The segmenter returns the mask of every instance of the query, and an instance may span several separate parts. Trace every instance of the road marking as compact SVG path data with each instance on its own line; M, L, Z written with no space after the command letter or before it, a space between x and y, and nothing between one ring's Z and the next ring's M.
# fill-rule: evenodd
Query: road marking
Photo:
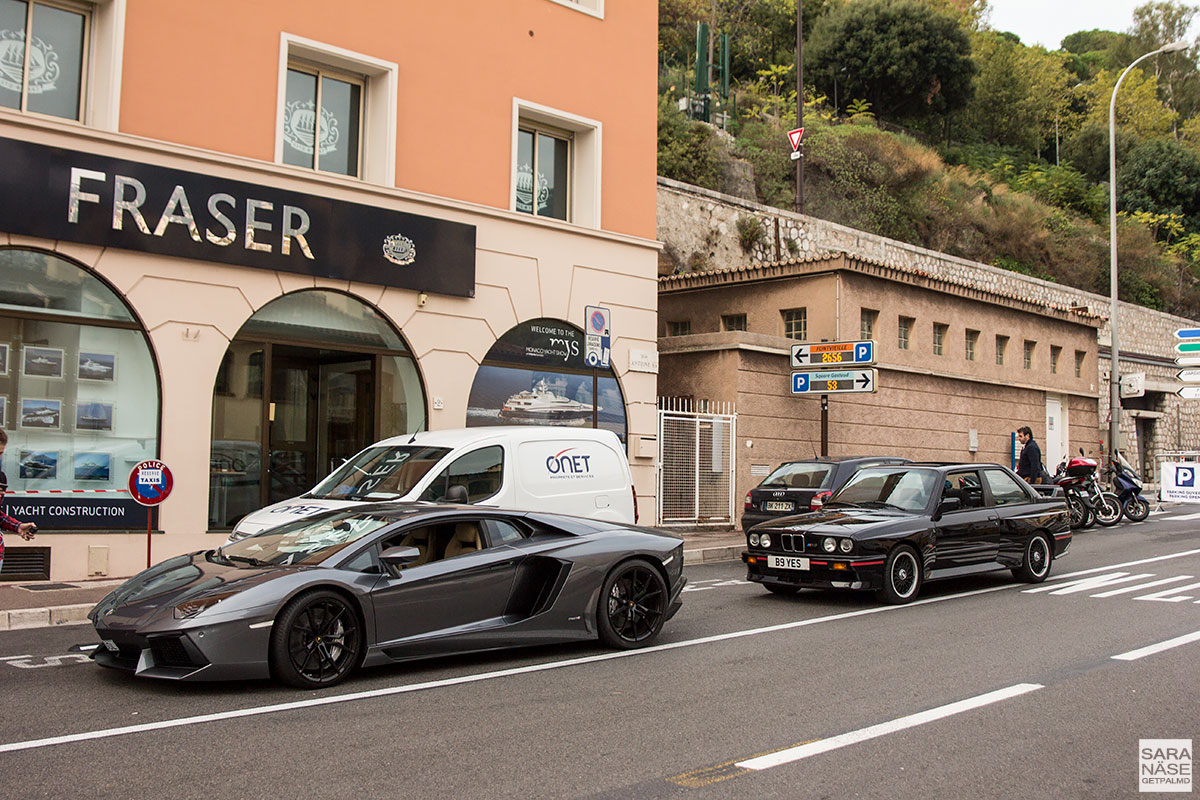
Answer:
M1153 577L1153 573L1133 574L1118 572L1109 574L1083 578L1075 581L1050 583L1046 583L1033 588L1023 590L1023 593L1032 593L1047 592L1054 595L1062 595L1085 592L1103 588L1107 586Z
M0 661L6 661L22 659L28 659L33 657L27 654L26 655L4 656L0 657Z
M843 613L641 648L536 664L421 683L353 693L167 720L151 723L90 731L31 740L0 743L0 753L20 751L165 729L322 706L468 684L482 681L643 655L788 630L867 615L892 612L926 605L982 595L1015 588L1011 583L971 591L918 600L904 605L877 606ZM1071 573L1063 578L1104 571L1137 564L1199 554L1200 550L1191 550L1178 553Z
M1193 577L1189 575L1182 575L1161 579L1147 583L1108 591L1092 595L1090 597L1101 598L1106 598L1123 594L1131 593L1156 586L1188 579Z
M1200 631L1178 637L1111 657L1115 660L1131 661L1176 647L1196 641L1200 641Z
M1167 521L1191 521L1200 519L1200 513L1194 513L1178 516L1170 516Z
M1041 684L1022 683L988 693L836 736L735 763L736 766L751 770L763 770L789 763L906 729L921 725L1044 688Z
M667 778L667 781L686 788L702 788L752 771L737 765L738 758L723 763L703 768ZM750 757L752 758L769 754L777 751L767 751Z
M1176 593L1200 588L1200 582L1187 585L1174 587L1147 595L1138 597L1133 599L1140 600L1179 603L1193 598L1189 595L1171 597Z
M1046 579L1049 581L1061 581L1085 575L1093 574L1099 572L1150 563L1182 557L1200 554L1200 548L1166 555L1099 567L1056 576Z

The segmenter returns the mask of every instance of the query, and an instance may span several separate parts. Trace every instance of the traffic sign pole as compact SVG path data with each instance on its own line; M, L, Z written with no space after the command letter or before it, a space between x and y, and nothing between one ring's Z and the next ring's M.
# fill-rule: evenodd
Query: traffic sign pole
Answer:
M128 480L128 488L131 498L143 506L148 506L147 513L147 569L152 565L152 531L154 507L163 502L169 495L173 487L173 477L171 471L164 462L152 459L139 462L131 469Z

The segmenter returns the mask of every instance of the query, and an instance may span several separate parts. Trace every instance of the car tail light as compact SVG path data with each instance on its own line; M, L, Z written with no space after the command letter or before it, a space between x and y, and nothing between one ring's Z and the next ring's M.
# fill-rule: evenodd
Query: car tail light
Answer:
M832 492L828 491L825 491L815 494L810 503L810 510L813 511L819 510L824 504L827 499L831 496Z
M753 509L751 493L747 492L744 503L744 511L749 511Z

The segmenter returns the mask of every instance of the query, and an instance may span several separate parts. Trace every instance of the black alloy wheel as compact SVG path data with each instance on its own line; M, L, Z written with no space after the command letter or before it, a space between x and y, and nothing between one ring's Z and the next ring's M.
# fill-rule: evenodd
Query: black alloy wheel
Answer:
M645 560L635 559L621 564L609 574L604 583L599 598L597 612L597 626L602 642L611 647L622 649L631 649L646 645L656 637L665 621L668 600L666 582L658 570Z
M1136 497L1131 497L1124 505L1123 510L1124 515L1132 522L1142 522L1148 517L1150 510L1148 502Z
M917 596L922 582L921 569L917 553L911 546L902 544L894 546L890 551L884 568L883 587L878 593L879 598L890 604L896 605L910 602Z
M300 688L325 688L341 682L359 663L363 650L363 632L357 613L344 595L328 590L318 590L298 597L291 601L277 617L272 630L270 649L271 672L281 681Z
M1047 534L1040 532L1036 532L1030 538L1025 548L1023 561L1020 567L1012 570L1013 575L1020 580L1032 583L1040 583L1048 576L1053 558L1053 547Z

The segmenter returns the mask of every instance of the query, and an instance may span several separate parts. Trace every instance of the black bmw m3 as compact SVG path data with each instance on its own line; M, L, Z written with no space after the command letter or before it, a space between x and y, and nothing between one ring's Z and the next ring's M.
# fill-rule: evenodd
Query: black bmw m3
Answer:
M1049 575L1053 560L1066 554L1072 539L1064 499L1041 496L1011 470L996 464L953 463L865 467L857 472L819 511L774 520L749 529L743 559L748 569L748 579L777 594L794 594L807 587L876 591L882 600L895 604L911 602L925 582L1008 568L1020 581L1041 582Z

